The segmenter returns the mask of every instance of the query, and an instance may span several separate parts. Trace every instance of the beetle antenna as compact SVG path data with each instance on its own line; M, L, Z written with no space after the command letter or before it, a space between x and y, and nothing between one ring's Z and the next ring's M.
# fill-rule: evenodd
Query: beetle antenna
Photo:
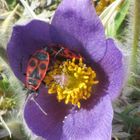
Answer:
M54 57L56 58L57 55L63 50L65 49L63 48L61 48L55 55Z
M37 102L33 97L31 99L37 106L44 115L47 116L47 114Z

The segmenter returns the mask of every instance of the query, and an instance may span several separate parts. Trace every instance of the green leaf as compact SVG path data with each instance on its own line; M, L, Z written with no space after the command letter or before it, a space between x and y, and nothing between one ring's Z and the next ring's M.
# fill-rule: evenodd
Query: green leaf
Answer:
M130 4L130 0L126 0L120 5L119 10L117 9L115 14L115 10L114 12L114 17L113 21L108 22L108 24L107 29L106 29L108 37L109 36L113 36L114 38L117 34L117 32L125 19L126 16L128 12Z
M116 21L115 24L116 31L117 31L124 20L128 12L128 11L130 4L130 0L125 0L121 7L120 6L120 10L116 16L115 21Z

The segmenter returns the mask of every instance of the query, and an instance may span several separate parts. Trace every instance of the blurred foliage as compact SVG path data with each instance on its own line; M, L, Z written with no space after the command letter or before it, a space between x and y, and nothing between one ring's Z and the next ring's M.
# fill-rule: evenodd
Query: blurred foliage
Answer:
M6 0L7 6L8 4L9 9L13 9L14 5L15 6L17 2L17 0Z
M110 37L114 37L116 38L120 32L118 32L120 28L121 26L122 28L123 20L124 22L126 16L127 16L130 5L130 0L117 0L113 2L100 14L100 17L104 26L105 26L106 32L106 34Z
M118 8L117 11L115 18L111 21L107 28L107 34L110 36L117 37L118 32L123 22L124 21L129 9L130 4L130 0L125 0L127 1L123 1Z

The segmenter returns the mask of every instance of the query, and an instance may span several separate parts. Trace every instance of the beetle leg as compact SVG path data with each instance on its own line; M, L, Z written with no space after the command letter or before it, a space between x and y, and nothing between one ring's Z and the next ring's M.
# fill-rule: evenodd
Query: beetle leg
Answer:
M47 114L39 104L32 95L31 101L32 100L40 110L46 117L47 115Z

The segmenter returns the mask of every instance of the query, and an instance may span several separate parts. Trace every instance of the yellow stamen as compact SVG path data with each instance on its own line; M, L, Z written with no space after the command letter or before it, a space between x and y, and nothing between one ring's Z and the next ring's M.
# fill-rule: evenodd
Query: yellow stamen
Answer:
M82 100L86 100L91 97L91 92L93 85L99 84L97 80L95 80L96 76L95 70L94 72L91 67L87 67L85 63L84 65L82 58L79 59L79 61L74 58L72 60L68 60L60 64L56 63L52 70L49 72L47 74L44 81L48 87L48 93L51 94L57 94L57 98L59 102L63 100L64 100L65 104L67 104L71 103L73 105L77 105L79 109L81 105L80 101Z

